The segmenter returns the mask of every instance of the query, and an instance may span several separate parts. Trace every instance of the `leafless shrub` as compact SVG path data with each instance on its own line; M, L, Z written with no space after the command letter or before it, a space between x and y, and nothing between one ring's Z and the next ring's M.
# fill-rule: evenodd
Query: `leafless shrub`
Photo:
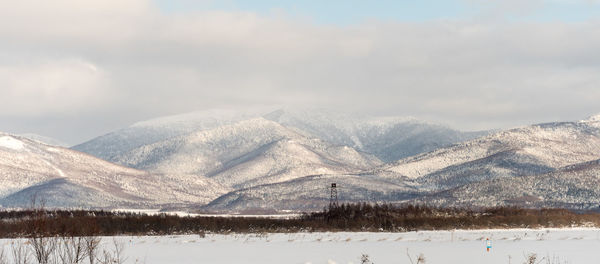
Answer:
M103 251L101 256L97 255L101 239L97 237L72 237L45 237L41 239L29 239L25 242L20 240L16 240L11 243L12 255L12 262L8 262L7 257L3 252L0 252L0 264L6 264L10 263L21 264L76 264L83 263L87 259L90 264L98 262L102 264L121 264L125 262L124 251L124 245L115 240L112 245Z
M11 242L11 249L12 253L13 261L14 264L29 264L30 262L29 257L30 259L30 253L27 247L23 244L24 243L20 240L16 241Z
M561 260L560 257L556 256L557 255L550 257L549 255L545 258L546 260L545 264L568 264L568 261L564 260Z
M85 254L88 258L89 264L94 264L98 256L97 257L98 252L98 248L102 240L98 237L92 236L88 236L83 238L84 240L84 246Z
M49 236L48 223L48 214L44 207L45 207L45 200L37 200L37 195L33 195L31 202L31 208L33 208L33 213L32 218L28 232L28 242L32 250L33 255L39 264L50 264L51 257L55 250L56 250L58 238Z
M8 264L4 251L4 249L3 247L0 251L0 264Z
M127 258L124 255L124 253L125 247L123 243L119 242L115 239L113 238L112 248L110 249L104 249L102 253L97 259L99 264L124 264Z
M58 243L57 252L58 258L59 256L61 264L77 264L82 262L86 257L86 245L84 237L78 237L70 236L68 237L61 237Z
M413 261L412 256L411 258L408 248L407 250L407 255L411 264L425 264L426 259L425 258L424 254L419 254L416 258L416 262Z
M57 237L53 239L55 239L55 243L56 247L55 249L49 257L48 264L64 264L61 260L61 255L59 251L59 242L60 238Z
M42 235L33 234L33 236L28 239L29 244L32 250L34 257L39 264L50 264L51 257L55 252L57 245L58 237L46 237Z
M103 251L102 255L96 257L98 261L98 263L103 264L113 263L112 262L112 254L109 253L111 252Z
M530 254L525 255L525 260L524 264L539 264L543 259L542 260L538 260L537 254L533 253L528 253Z
M119 264L121 264L125 262L127 258L124 255L125 246L124 243L121 243L119 242L115 239L113 239L113 244L114 248L113 255L116 262L114 263Z
M372 264L372 263L369 258L369 255L367 254L362 254L360 258L360 263L363 264Z
M569 262L561 260L558 256L556 256L550 257L549 255L540 259L538 258L537 254L533 253L530 253L525 255L525 260L524 264L537 264L541 263L550 264L566 264Z

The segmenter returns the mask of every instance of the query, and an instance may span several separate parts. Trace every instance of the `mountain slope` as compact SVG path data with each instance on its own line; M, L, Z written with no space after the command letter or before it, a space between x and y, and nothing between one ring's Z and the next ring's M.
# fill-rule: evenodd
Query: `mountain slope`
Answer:
M241 121L260 116L265 111L261 109L253 109L242 112L232 110L212 109L213 110L200 111L177 115L162 117L136 123L126 128L121 129L72 147L72 149L87 153L108 161L115 161L115 156L124 154L136 148L196 131L212 129L220 126L232 124Z
M374 155L385 162L396 161L403 158L430 151L484 135L488 132L461 132L441 125L424 122L413 118L393 117L374 117L362 114L348 114L326 110L281 109L265 115L265 118L279 123L289 128L293 128L297 131L320 138L333 144L346 145Z
M422 188L434 191L458 186L469 183L505 177L512 177L547 173L568 165L585 162L597 159L600 154L600 122L587 120L578 122L568 122L541 124L499 132L491 135L401 160L384 166L373 173L388 178L409 177L422 184Z
M202 210L213 211L276 210L319 210L328 206L330 197L330 189L331 183L337 183L338 199L339 203L354 202L399 202L415 197L416 189L408 184L395 184L372 177L352 175L311 175L283 182L256 186L249 188L237 190L221 196L202 208Z
M96 138L71 148L113 162L118 161L116 157L139 147L197 131L208 130L242 121L261 117L278 123L308 137L315 137L336 145L345 145L373 155L386 162L393 161L485 135L487 132L460 132L444 126L420 121L412 118L392 117L374 117L362 114L352 114L320 109L295 109L285 108L274 111L268 107L247 109L243 111L216 109L163 117L137 123L131 126Z
M195 203L205 203L230 190L203 177L194 175L177 175L153 174L116 165L76 151L47 145L21 137L0 133L0 205L7 206L28 206L31 198L36 195L46 200L48 206L64 206L76 204L80 206L93 207L117 206L134 207L157 207L168 204Z
M116 156L115 160L120 164L140 169L163 173L179 173L205 175L226 186L234 188L243 188L262 184L278 182L313 174L351 173L367 169L382 164L378 159L344 146L335 146L318 139L305 137L274 122L261 118L257 118L210 130L200 131L162 141L135 149L123 155Z
M512 178L497 179L492 181L486 181L469 184L428 196L421 199L429 203L444 206L450 205L455 206L510 206L533 207L559 207L575 209L597 209L600 202L600 159L589 162L565 167L554 172L545 174Z

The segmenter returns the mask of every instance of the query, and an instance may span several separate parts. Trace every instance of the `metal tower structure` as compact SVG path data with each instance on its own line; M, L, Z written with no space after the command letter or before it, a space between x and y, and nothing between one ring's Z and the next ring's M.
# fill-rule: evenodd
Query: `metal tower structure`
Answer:
M336 183L332 183L330 189L330 201L329 208L337 208L338 206L338 196L337 187Z

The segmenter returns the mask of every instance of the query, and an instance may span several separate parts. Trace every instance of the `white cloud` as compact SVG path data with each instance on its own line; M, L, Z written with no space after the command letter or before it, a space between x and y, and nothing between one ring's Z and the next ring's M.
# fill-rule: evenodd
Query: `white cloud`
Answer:
M91 110L104 106L109 96L107 92L108 81L104 73L91 63L81 60L61 60L45 62L30 62L20 65L0 65L0 85L4 99L0 107L1 116L21 115L26 116L38 116L42 115L68 113L72 111Z
M598 111L600 71L600 25L597 20L581 23L544 22L444 21L413 23L372 21L357 25L340 27L313 24L306 21L289 19L284 16L268 17L241 11L203 11L167 14L145 1L61 1L11 1L0 8L0 91L4 99L0 109L5 117L56 115L62 113L95 113L89 116L122 119L121 124L156 115L216 107L262 104L292 104L346 107L381 113L427 117L468 129L511 126L554 118L577 119Z

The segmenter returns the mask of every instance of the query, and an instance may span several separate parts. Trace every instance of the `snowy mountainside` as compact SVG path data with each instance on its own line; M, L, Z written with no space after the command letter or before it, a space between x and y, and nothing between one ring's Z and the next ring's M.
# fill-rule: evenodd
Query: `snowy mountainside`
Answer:
M322 109L315 109L285 108L273 111L273 107L259 107L249 109L239 110L215 109L157 118L136 123L130 126L96 138L71 148L113 162L118 162L117 156L122 155L136 148L197 131L208 130L259 117L276 122L284 126L308 137L315 137L336 145L345 145L367 153L373 154L384 162L388 162L426 152L487 134L487 132L461 132L441 125L424 122L413 118L399 117L375 117L363 114L351 114Z
M60 147L50 146L18 136L0 133L0 206L28 206L31 201L31 197L35 195L45 200L48 205L63 206L77 204L78 206L95 207L113 206L158 207L164 204L205 203L230 190L209 179L195 175L179 175L153 174L116 165L80 152Z
M42 199L37 203L42 203L46 206L51 207L85 208L94 207L106 208L132 205L136 203L129 204L127 199L122 199L96 189L77 184L65 178L56 178L25 188L0 199L0 204L5 207L26 207L32 203L34 199Z
M590 125L598 127L600 126L600 112L599 114L593 115L587 119L579 121L585 123L590 123Z
M374 177L351 175L310 175L282 182L255 186L230 192L216 199L200 209L214 212L223 211L266 210L319 210L328 206L330 197L330 189L331 183L337 183L338 197L339 203L356 202L401 202L415 197L417 193L416 189L408 183L393 183Z
M49 145L64 147L69 147L68 144L61 141L57 139L32 133L26 133L24 134L19 134L18 136L24 137L31 140L40 142Z
M374 118L369 116L340 114L332 111L283 109L266 114L258 113L251 119L233 112L224 118L217 113L182 115L141 122L127 129L143 128L144 134L157 127L160 131L159 136L149 139L138 139L146 135L132 130L133 145L120 146L119 142L110 142L106 148L98 143L102 153L110 153L110 161L144 171L157 182L165 181L170 188L193 185L177 183L183 179L202 179L205 189L216 190L194 202L200 194L194 186L179 192L184 198L170 198L165 200L190 204L211 203L203 208L208 211L218 211L254 209L308 210L319 209L328 202L327 188L333 180L348 189L340 189L340 200L356 202L371 201L401 202L413 200L448 206L509 205L526 202L528 206L574 206L597 194L597 170L593 162L600 158L600 115L576 122L559 122L533 125L492 133L473 134L458 132L441 126L404 118ZM34 192L45 193L61 190L63 196L87 192L108 204L120 203L122 198L111 197L85 189L95 187L67 177L47 177L45 171L36 175L34 170L23 177L27 183L5 192L5 203L22 200L23 194ZM15 151L20 148L19 143L0 140L8 150ZM397 161L385 164L377 157L388 160L394 157L403 157ZM177 128L186 127L173 134L163 133L172 127ZM200 120L201 125L187 124L190 118ZM44 179L27 182L27 177ZM158 179L165 175L171 175L172 179Z
M128 127L107 134L75 146L72 149L87 153L105 160L113 162L116 161L114 157L123 154L136 148L195 131L212 129L220 126L232 124L241 121L260 116L265 110L259 109L251 109L241 112L224 109L211 109L213 110L199 111L171 116L161 117L136 123Z
M265 118L279 123L284 126L295 129L301 133L307 133L334 144L346 145L374 155L386 163L421 153L430 151L456 143L479 137L487 134L487 132L463 132L451 129L442 125L430 123L408 117L377 117L361 114L351 114L319 109L281 109L264 115Z
M516 206L537 208L542 207L559 207L575 209L597 209L600 202L600 159L588 162L568 166L553 172L544 174L520 177L498 179L489 181L476 182L430 195L419 199L430 204L445 206L474 206L479 207L488 206Z
M562 167L598 159L600 152L600 127L597 122L567 122L540 124L498 132L491 135L404 159L397 162L384 165L373 173L388 178L405 176L413 179L422 184L424 189L435 190L454 187L474 182L499 178L541 174L553 171Z
M179 173L205 175L221 184L235 188L243 188L256 185L283 181L307 175L318 174L351 173L364 170L382 164L377 158L357 151L349 147L332 145L319 139L307 137L286 128L275 122L260 117L208 130L199 131L143 146L124 154L115 157L117 163L136 168L161 173Z

